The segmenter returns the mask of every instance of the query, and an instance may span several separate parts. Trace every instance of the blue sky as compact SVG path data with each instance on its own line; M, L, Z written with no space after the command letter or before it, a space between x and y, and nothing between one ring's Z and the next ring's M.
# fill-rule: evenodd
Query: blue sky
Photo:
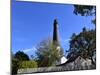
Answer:
M89 29L92 29L96 27L91 23L91 18L92 20L93 16L83 17L79 15L80 16L73 14L73 9L74 11L73 5L69 4L54 4L44 3L28 2L17 2L13 0L12 3L12 49L13 53L14 53L20 50L23 51L29 55L33 55L36 50L36 47L39 42L46 38L51 37L52 37L53 29L53 23L55 18L59 19L58 20L59 26L59 35L61 44L65 52L69 47L69 40L73 32L77 34L82 31L82 28L85 27Z

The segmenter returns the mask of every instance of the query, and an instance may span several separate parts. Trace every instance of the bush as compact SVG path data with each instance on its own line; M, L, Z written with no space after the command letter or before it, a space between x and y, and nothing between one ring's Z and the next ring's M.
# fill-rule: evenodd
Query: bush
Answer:
M11 68L12 72L12 75L15 74L17 74L17 72L19 68L19 63L17 59L13 59L12 62L12 70Z
M23 61L21 62L20 63L19 68L37 68L38 67L37 62L33 61Z

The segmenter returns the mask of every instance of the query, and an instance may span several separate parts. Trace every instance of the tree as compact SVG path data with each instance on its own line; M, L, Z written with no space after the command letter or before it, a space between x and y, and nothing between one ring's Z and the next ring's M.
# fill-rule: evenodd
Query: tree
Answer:
M82 46L78 45L82 48L81 49L80 51L82 52L78 53L85 57L87 58L87 57L91 59L93 64L97 63L93 61L93 58L94 56L96 61L96 56L95 58L96 54L95 56L96 52L96 30L85 31L85 33L83 29L83 32L78 35L77 36L78 40L79 38L78 37L84 38L82 39L84 40L80 39L86 44L84 44L81 42L80 41L81 45ZM82 16L93 16L94 18L92 21L93 24L96 25L96 6L92 6L84 5L86 6L82 5L74 5L74 12L73 10L74 14L78 15L79 14ZM83 46L84 49L82 49Z
M52 43L51 39L47 39L42 41L38 44L37 48L37 52L36 52L38 60L38 66L41 67L55 66L56 61L58 61L60 57L60 53L59 52L54 46Z
M14 55L14 59L15 58L20 61L30 60L28 55L21 51L20 51L16 52L16 54Z
M95 30L86 30L84 27L82 32L81 32L73 38L70 40L70 45L69 52L67 56L68 59L76 58L76 57L80 56L84 58L85 60L87 58L92 60L92 64L95 64L94 60L93 62L93 57L96 51L96 34Z
M17 74L18 69L19 69L22 62L24 61L28 61L29 59L28 55L23 52L19 51L17 52L16 52L15 56L12 52L12 66L11 64L12 70L12 74Z
M12 69L11 67L12 72L11 70L12 74L13 75L17 74L17 72L19 68L19 64L20 64L18 60L14 58L12 58L12 64L11 65Z
M74 5L74 12L73 10L74 14L78 15L79 14L82 16L94 16L95 17L96 13L96 6L92 6L84 5ZM92 23L96 25L96 18L94 18L92 21Z
M12 62L11 66L12 68L11 67L12 72L11 70L12 75L18 74L17 73L17 71L19 67L19 63L17 59L14 58L14 55L12 51L11 54L12 60L11 58Z

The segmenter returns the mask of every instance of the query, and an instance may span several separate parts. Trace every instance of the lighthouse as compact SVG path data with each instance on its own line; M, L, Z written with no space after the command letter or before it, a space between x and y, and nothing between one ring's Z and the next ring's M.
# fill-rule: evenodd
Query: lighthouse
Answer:
M58 27L58 23L57 19L54 19L53 28L53 41L52 39L53 43L53 46L54 44L55 48L59 53L59 59L60 60L56 61L57 66L59 64L61 64L61 58L63 55L63 50L60 44L59 34Z

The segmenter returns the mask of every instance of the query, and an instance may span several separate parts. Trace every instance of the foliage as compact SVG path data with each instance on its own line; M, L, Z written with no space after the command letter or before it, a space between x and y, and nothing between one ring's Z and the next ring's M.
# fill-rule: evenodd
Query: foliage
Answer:
M93 57L95 57L95 62L96 60L96 54L95 56L96 52L96 30L94 30L86 31L86 28L85 31L81 32L81 33L75 36L75 38L70 41L70 45L71 43L70 47L70 51L67 57L68 57L68 58L72 56L73 57L74 56L75 57L80 55L84 58L90 58L91 59L93 64L96 64L96 61L95 63ZM94 25L96 25L96 6L81 5L74 5L74 12L73 10L74 14L78 15L79 14L82 16L92 16L95 18L91 20Z
M29 59L28 55L23 52L19 51L17 52L16 52L15 56L13 53L12 56L12 74L17 74L17 70L18 70L20 65L22 61L29 60Z
M97 8L95 6L91 6L83 5L74 5L74 12L76 15L80 14L82 16L90 16L96 13L95 12L94 10Z
M96 13L96 7L94 6L82 5L74 5L74 12L73 10L74 14L78 15L79 14L82 16L93 16L94 15L95 17ZM93 22L91 23L96 24L96 18L91 21Z
M36 52L38 60L38 66L41 67L55 66L56 61L58 61L60 57L60 54L56 47L54 47L54 45L52 43L51 39L48 39L41 41L37 47L37 52Z
M38 67L37 62L33 61L23 61L21 62L20 63L19 68L37 68Z
M12 61L12 66L11 64L12 70L11 68L12 72L12 75L15 74L17 74L17 70L19 69L19 61L17 59L13 58Z
M93 62L93 58L95 51L96 53L96 34L95 30L87 30L84 28L82 29L84 30L77 35L75 33L74 36L71 37L70 44L69 52L67 58L69 59L74 58L78 56L80 56L84 58L84 59L88 58L91 59L93 64L96 64Z
M17 54L14 55L14 58L19 59L17 60L22 61L29 60L29 56L23 52L19 51L15 53Z

